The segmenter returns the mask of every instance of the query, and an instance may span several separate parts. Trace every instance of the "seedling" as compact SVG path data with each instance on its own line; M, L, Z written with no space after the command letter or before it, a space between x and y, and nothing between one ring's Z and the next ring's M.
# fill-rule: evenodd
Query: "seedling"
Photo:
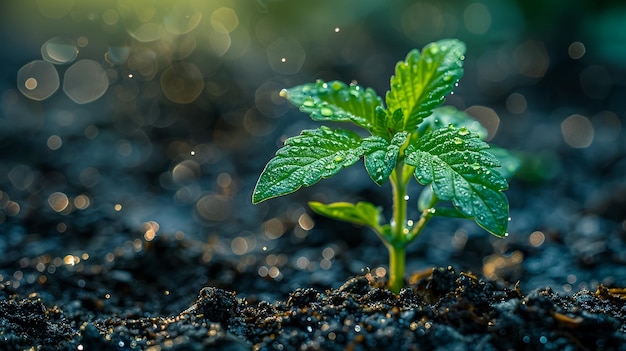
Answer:
M369 132L369 136L363 136L351 130L325 127L302 131L300 135L286 139L284 145L268 163L259 178L252 196L253 203L288 194L332 176L363 158L366 171L376 184L381 185L389 180L391 184L393 203L392 217L388 224L383 224L382 209L368 202L323 204L318 202L308 202L311 209L318 214L371 228L383 242L389 251L389 289L395 293L399 292L404 283L406 247L417 238L429 220L436 216L472 219L480 226L495 236L502 237L506 235L509 218L508 200L503 191L509 187L504 174L511 170L500 166L512 158L504 150L498 149L499 158L487 150L491 147L482 139L487 135L480 124L464 113L451 107L440 107L462 76L465 45L454 38L428 44L422 51L413 50L395 68L395 75L390 78L390 90L386 93L385 102L372 89L353 84L347 85L339 81L326 82L322 81L281 90L280 94L316 121L351 122ZM417 203L420 216L414 221L407 218L407 186L413 177L424 187Z

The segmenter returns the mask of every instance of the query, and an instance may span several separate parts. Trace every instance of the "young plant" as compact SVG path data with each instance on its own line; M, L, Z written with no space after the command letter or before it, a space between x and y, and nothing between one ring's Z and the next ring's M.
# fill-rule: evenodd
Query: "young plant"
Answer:
M349 203L341 202L326 204L310 202L310 208L318 214L372 228L389 250L389 289L398 294L404 283L406 246L416 239L430 219L437 216L471 219L487 231L499 237L506 235L509 218L508 200L503 191L509 187L502 173L510 170L501 166L500 158L513 168L511 157L503 150L498 150L500 159L488 151L489 145L480 138L487 136L480 124L462 112L450 107L439 107L463 75L465 44L452 38L428 44L422 51L412 50L405 59L397 64L384 102L372 89L353 84L347 85L338 81L327 82L321 81L281 90L280 94L316 121L351 122L369 132L370 136L362 136L350 130L325 127L302 131L300 135L286 139L284 145L268 163L259 178L252 196L253 203L288 194L332 176L363 158L366 171L378 186L390 180L393 199L393 214L388 224L383 224L381 209L368 202ZM418 201L419 218L414 221L407 218L407 186L413 177L424 187Z

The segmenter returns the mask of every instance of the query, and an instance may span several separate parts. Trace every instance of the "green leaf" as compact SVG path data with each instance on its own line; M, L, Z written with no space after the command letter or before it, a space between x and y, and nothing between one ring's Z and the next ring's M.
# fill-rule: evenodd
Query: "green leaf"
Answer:
M359 225L364 225L368 226L376 231L380 231L381 228L379 224L381 214L380 213L380 209L368 202L359 202L355 204L344 202L339 202L328 204L324 204L317 202L309 202L309 206L314 212L327 217L352 223Z
M326 82L319 80L315 83L305 84L281 91L281 96L285 97L302 111L310 115L313 120L320 121L351 122L368 130L374 134L383 136L384 131L376 127L376 109L383 106L382 100L372 89L353 84L349 86L339 81Z
M402 130L411 132L415 130L425 117L431 114L432 110L443 103L445 95L451 92L463 74L463 65L465 46L462 42L454 39L447 39L432 43L424 47L422 53L417 50L413 50L407 55L406 60L398 63L395 69L395 75L390 78L390 90L385 97L388 110L391 115L398 110L402 110L404 122Z
M433 109L432 114L423 120L418 129L419 135L423 135L429 132L440 129L444 127L448 127L451 123L455 127L459 128L461 127L465 127L472 132L478 134L483 141L486 138L488 133L481 123L465 112L457 110L454 106L445 106Z
M433 192L440 200L451 201L461 214L469 218L473 218L482 228L497 236L504 236L508 226L508 200L502 191L508 188L507 180L495 169L500 165L498 159L487 151L489 145L479 139L478 135L464 127L458 128L446 127L427 134L409 145L405 152L405 163L416 167L414 174L419 183L426 185L431 184Z
M391 141L388 141L382 137L374 136L363 139L363 147L365 154L365 167L371 179L379 185L383 184L389 177L396 165L399 151L402 146L406 141L408 133L401 132L394 135Z
M288 194L296 191L303 186L311 186L323 178L331 177L342 169L351 166L363 156L363 150L361 146L362 138L357 134L351 131L339 129L335 130L322 126L321 128L312 130L304 130L300 135L286 139L284 147L278 150L275 157L269 161L260 176L253 192L253 204L272 198Z

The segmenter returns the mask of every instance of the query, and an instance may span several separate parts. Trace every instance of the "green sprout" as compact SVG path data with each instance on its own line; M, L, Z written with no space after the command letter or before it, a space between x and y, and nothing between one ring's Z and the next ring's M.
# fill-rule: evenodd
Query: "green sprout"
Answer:
M452 107L440 107L463 75L464 43L455 39L446 39L426 45L421 52L417 49L410 51L405 60L397 63L384 102L372 89L353 84L347 85L339 81L325 82L320 80L280 91L280 95L317 121L350 122L365 129L370 135L365 137L351 130L325 127L302 131L300 135L288 138L262 171L252 195L253 203L292 193L304 186L310 186L325 178L329 178L363 158L366 171L378 186L390 180L393 199L393 213L389 223L383 224L382 209L366 201L355 203L340 202L328 204L308 202L314 212L331 218L369 227L377 234L389 251L389 289L397 294L404 285L406 247L419 236L426 224L435 216L473 219L481 228L498 237L506 236L509 219L508 199L503 192L509 187L505 176L515 171L516 159L503 149L491 148L483 139L487 133L476 120ZM420 215L415 221L407 218L408 201L407 187L413 177L424 186L417 202Z

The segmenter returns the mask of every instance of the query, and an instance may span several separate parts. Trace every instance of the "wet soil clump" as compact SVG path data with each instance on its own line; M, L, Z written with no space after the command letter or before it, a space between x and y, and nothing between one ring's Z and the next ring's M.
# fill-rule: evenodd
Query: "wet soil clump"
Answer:
M416 273L409 278L408 285L395 295L385 288L383 282L368 274L353 277L336 289L298 288L290 293L288 299L273 302L238 296L235 292L213 287L203 287L189 307L176 315L150 316L130 310L110 315L89 313L88 309L69 306L45 305L37 294L25 297L4 294L0 304L0 339L4 350L207 350L376 350L393 348L404 350L470 350L626 350L626 309L624 291L601 286L594 292L584 290L570 296L555 293L550 288L538 289L524 295L517 287L501 287L468 273L458 273L449 266Z

